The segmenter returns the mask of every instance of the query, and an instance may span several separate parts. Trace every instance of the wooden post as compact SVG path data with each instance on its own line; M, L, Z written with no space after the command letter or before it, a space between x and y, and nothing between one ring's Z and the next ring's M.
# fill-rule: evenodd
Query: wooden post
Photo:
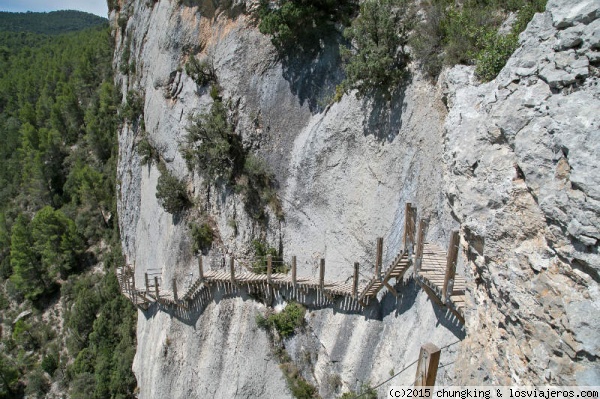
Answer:
M270 285L272 281L272 255L268 255L267 258L267 281Z
M172 280L172 285L173 295L174 301L178 301L177 287L176 280L174 277Z
M198 259L199 278L199 281L202 282L204 278L203 267L203 260L202 255L201 253Z
M416 374L415 387L419 387L424 386L434 388L441 351L437 346L431 343L426 343L421 347ZM429 394L432 394L431 390Z
M230 273L231 283L233 284L237 283L235 281L235 267L234 258L232 255L230 258Z
M376 278L381 279L382 265L383 242L383 238L379 237L378 239L377 237L377 249L375 267L375 274Z
M415 256L414 263L414 276L417 277L421 269L423 253L425 237L428 226L428 219L421 219L419 223L418 231L417 236L417 243Z
M442 301L445 305L452 293L455 277L458 252L459 240L459 233L457 230L453 230L451 235L448 249L446 270L442 292Z
M297 263L296 256L293 256L292 259L292 268L291 273L292 283L294 287L296 287L297 281Z
M359 269L359 264L360 263L356 262L354 264L354 270L353 289L353 295L356 300L358 297L358 289Z
M325 268L325 260L323 257L320 261L320 270L319 279L320 289L323 290L324 290L324 286Z
M145 286L146 296L149 292L149 279L147 271L145 274L144 272L145 278Z
M158 278L156 275L154 278L155 288L154 286L155 290L156 301L159 301L159 289Z

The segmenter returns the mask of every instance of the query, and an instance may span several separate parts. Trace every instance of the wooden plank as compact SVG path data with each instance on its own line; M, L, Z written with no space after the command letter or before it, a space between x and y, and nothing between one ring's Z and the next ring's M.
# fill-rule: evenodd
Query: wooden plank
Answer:
M453 290L453 286L456 272L456 266L458 253L459 239L460 239L458 230L454 230L451 235L449 244L447 260L445 276L442 291L442 301L445 303Z
M267 281L270 285L272 281L272 256L270 255L268 255L267 260Z
M235 261L233 256L231 256L230 259L230 277L231 283L235 285L236 284L235 271Z
M354 298L358 298L358 289L359 269L359 263L355 261L354 266L354 274L352 290L352 294Z
M154 277L155 289L155 295L157 301L159 298L159 292L158 277L156 276Z
M414 244L414 226L413 219L414 221L413 213L416 209L412 205L411 203L406 203L405 210L404 238L403 239L403 247L405 251L412 255L413 248Z
M436 379L437 373L441 350L435 345L431 343L426 343L421 348L417 367L415 383L415 387L419 387L423 386L430 387L434 387ZM430 390L430 395L426 397L431 397L432 391L434 390Z
M425 238L426 231L428 227L428 220L423 218L422 218L419 223L418 231L417 236L417 244L416 248L415 261L414 274L416 275L420 270L422 265L423 259L424 242Z
M380 279L381 279L382 256L383 248L383 238L379 237L378 239L377 237L376 251L375 272L375 278Z
M319 286L322 291L324 289L324 285L325 267L325 259L321 257L320 264L319 282Z
M295 287L297 283L297 269L296 256L293 256L292 259L292 281L292 285Z

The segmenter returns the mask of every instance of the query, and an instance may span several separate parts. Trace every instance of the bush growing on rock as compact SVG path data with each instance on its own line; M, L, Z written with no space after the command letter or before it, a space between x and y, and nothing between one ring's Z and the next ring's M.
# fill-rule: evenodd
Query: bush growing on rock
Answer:
M162 163L158 165L161 174L158 180L156 188L156 197L158 200L160 205L168 212L172 214L178 214L190 206L191 202L188 196L185 183L170 173Z
M197 167L203 175L212 182L219 178L223 178L228 182L232 181L234 176L242 171L244 159L244 152L241 139L234 131L233 127L229 121L226 108L222 102L217 100L213 102L209 112L192 118L192 123L188 129L187 144L182 151L189 169Z
M214 68L213 64L208 60L204 60L200 61L194 56L190 56L189 60L185 65L185 70L188 76L189 76L200 86L204 86L210 83L216 82L217 78Z
M209 249L212 244L214 237L214 232L212 228L208 223L204 223L200 224L192 223L190 227L193 245L192 249L194 253L197 253Z
M288 266L283 262L283 258L279 254L276 248L271 247L266 241L256 239L252 241L252 246L257 259L252 263L253 272L263 274L267 272L267 257L271 256L272 258L273 273L287 273L289 270Z
M525 28L535 13L544 11L547 0L513 0L505 2L482 2L474 0L466 0L459 5L445 0L431 0L424 3L424 18L415 28L410 38L410 44L417 59L426 73L432 78L436 79L444 65L452 66L458 64L476 65L476 73L483 81L491 80L499 73L518 45L518 36ZM511 12L516 14L516 19L509 32L499 33L499 28Z
M267 0L261 0L258 14L260 19L259 28L261 33L271 35L273 44L281 51L298 51L298 45L301 52L311 54L320 48L320 40L325 36L335 30L335 23L347 24L357 5L358 1L348 0L280 0L273 3Z
M154 162L159 162L160 157L158 151L150 142L147 135L145 131L141 138L136 147L137 151L141 158L141 164L144 165L152 164Z
M341 46L341 53L346 62L344 66L347 76L344 85L349 89L357 89L359 95L365 95L379 89L391 92L404 81L407 75L407 65L409 61L409 56L406 47L408 40L408 33L412 27L413 15L411 3L407 0L368 0L361 4L359 15L344 32L344 36L348 39L351 47Z
M241 136L235 132L234 126L230 121L225 104L217 96L208 113L201 114L193 118L186 137L186 144L181 148L182 154L190 170L198 169L208 183L215 183L220 180L245 196L245 210L254 220L262 222L266 220L265 206L270 205L278 218L283 218L282 208L276 193L276 182L266 163L243 146Z
M274 329L281 337L286 338L292 335L296 329L304 325L304 317L306 310L302 305L291 301L280 313L274 313L265 317L259 314L256 318L257 325L262 328L270 329Z

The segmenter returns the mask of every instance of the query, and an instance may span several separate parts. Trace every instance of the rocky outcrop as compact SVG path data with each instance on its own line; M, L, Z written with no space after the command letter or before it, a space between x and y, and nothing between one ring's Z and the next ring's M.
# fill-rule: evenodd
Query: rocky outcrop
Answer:
M598 65L594 50L598 45L600 1L549 1L547 13L536 15L520 38L521 45L496 80L484 85L473 85L473 69L462 67L448 71L446 81L450 110L446 123L447 138L445 155L449 170L448 198L465 234L476 285L472 286L473 309L468 318L468 335L460 354L465 365L478 365L462 368L460 379L467 382L488 381L501 384L517 383L592 384L599 380L600 330L599 306L600 258L598 253L600 220L599 183L600 96ZM476 349L483 346L490 348L485 352Z
M387 294L361 314L351 314L335 308L309 309L306 330L285 343L291 356L326 398L365 382L380 383L416 359L420 345L430 340L442 347L443 384L528 383L584 384L598 381L599 332L599 271L598 115L598 1L549 1L547 13L537 15L520 38L521 46L495 81L479 85L470 67L459 66L446 71L436 88L416 75L388 106L383 100L359 100L352 94L329 106L326 101L340 75L337 43L324 43L323 52L314 60L281 61L267 37L259 33L249 12L256 2L127 1L113 17L117 47L114 66L121 65L124 51L136 62L132 72L117 77L125 94L132 89L144 97L144 122L126 125L120 133L119 214L124 251L136 268L137 285L143 286L145 271L156 272L166 284L174 279L183 292L196 272L188 223L192 213L175 218L160 207L155 196L158 171L155 165L141 165L136 149L143 128L169 170L187 182L189 193L202 205L217 227L222 245L230 253L245 254L252 239L260 236L283 248L285 256L298 255L299 275L316 275L318 258L326 258L328 280L344 280L352 275L352 263L359 260L363 277L370 278L376 236L385 237L385 264L400 248L405 202L412 202L430 221L429 240L446 246L450 230L460 227L463 239L458 272L467 276L468 304L466 335L410 281L398 284L400 299ZM137 352L134 367L142 397L200 398L218 395L237 397L289 397L283 376L270 353L265 333L257 328L253 318L264 306L250 298L215 294L218 300L184 315L153 310L139 313ZM185 64L191 55L212 61L234 122L246 146L266 160L277 177L286 220L280 222L273 216L265 227L245 214L241 195L222 187L207 192L201 178L188 170L179 150L192 115L207 111L212 100L207 87L200 87L185 73ZM412 384L415 366L391 381L395 384ZM126 16L127 24L122 30L115 25Z

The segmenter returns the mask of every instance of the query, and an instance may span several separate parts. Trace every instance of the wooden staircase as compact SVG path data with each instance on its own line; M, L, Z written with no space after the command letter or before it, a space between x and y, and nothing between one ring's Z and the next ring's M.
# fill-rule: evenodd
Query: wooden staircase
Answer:
M285 291L288 298L302 301L308 293L313 292L326 303L332 303L339 297L363 307L368 306L369 300L376 297L384 288L397 298L398 294L391 280L395 278L396 283L402 279L411 266L414 266L414 277L418 283L437 305L448 308L464 325L465 297L466 282L464 278L456 275L456 263L458 251L458 231L453 231L448 252L436 245L423 242L428 221L421 219L418 232L416 232L416 207L406 204L403 248L390 263L386 269L382 270L383 239L377 239L377 251L374 276L365 283L359 281L359 263L354 263L354 277L351 282L337 281L325 281L325 260L321 259L318 278L296 276L296 257L292 258L291 274L272 273L272 258L268 257L266 274L255 273L245 268L236 273L234 257L230 257L229 270L204 270L202 256L198 260L198 276L182 295L178 297L176 282L172 282L172 290L165 290L156 276L151 282L146 272L145 277L145 289L136 289L135 284L135 267L128 264L117 269L117 277L122 293L135 305L146 310L153 303L184 308L199 295L207 292L212 286L226 286L230 292L237 292L242 288L247 288L249 293L261 291L265 295L270 296L274 290Z

